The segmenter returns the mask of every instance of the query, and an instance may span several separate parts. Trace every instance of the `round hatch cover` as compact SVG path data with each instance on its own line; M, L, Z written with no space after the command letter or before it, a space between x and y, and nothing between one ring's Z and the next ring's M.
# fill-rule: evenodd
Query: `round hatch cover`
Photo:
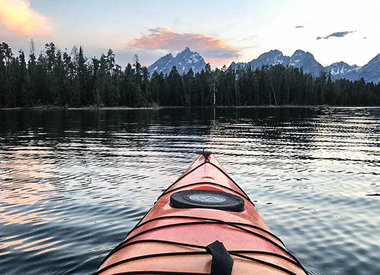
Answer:
M244 200L236 195L218 191L204 190L186 190L184 191L180 191L172 194L170 198L170 206L174 208L207 208L238 212L244 211Z

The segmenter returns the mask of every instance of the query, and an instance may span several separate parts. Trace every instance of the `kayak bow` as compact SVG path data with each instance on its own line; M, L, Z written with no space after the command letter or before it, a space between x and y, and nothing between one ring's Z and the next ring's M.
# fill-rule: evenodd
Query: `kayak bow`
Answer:
M154 205L133 229L129 233L124 241L111 251L102 262L100 268L95 274L230 274L308 274L300 263L286 248L282 241L272 233L245 192L235 183L215 157L208 151L204 151L179 178L161 194Z

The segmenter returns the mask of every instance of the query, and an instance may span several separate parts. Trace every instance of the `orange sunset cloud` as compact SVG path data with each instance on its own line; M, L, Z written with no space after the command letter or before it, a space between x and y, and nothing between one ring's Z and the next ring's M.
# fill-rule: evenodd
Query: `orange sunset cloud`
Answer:
M212 63L221 63L226 62L239 56L239 51L238 49L227 46L224 40L215 37L202 34L184 33L179 33L175 32L169 28L157 28L153 29L149 29L149 35L143 35L139 38L133 39L129 46L146 49L156 49L176 51L181 50L188 46L192 49L198 51L207 58L208 61Z
M48 19L31 8L29 0L0 0L0 24L10 31L16 32L23 35L33 35L37 36L42 35L47 35L51 33L52 29Z

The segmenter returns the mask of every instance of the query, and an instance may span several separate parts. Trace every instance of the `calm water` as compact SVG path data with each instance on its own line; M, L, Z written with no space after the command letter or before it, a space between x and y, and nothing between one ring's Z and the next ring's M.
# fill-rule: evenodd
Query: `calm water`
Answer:
M125 237L126 233L135 225L165 188L177 178L197 156L194 152L203 147L212 148L226 169L256 203L257 208L271 228L312 274L380 274L380 108L317 108L202 109L121 110L105 111L0 111L0 274L90 273L96 270L102 258Z

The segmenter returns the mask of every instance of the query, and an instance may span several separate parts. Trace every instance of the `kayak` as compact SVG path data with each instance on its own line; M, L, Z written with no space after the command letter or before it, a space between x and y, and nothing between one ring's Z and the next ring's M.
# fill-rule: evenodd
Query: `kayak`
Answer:
M286 248L283 242L275 235L271 231L256 209L254 204L247 195L234 181L211 152L204 150L201 154L180 177L161 194L153 206L132 230L128 233L127 237L106 256L98 270L95 274L218 274L223 275L234 274L308 274L301 264Z

